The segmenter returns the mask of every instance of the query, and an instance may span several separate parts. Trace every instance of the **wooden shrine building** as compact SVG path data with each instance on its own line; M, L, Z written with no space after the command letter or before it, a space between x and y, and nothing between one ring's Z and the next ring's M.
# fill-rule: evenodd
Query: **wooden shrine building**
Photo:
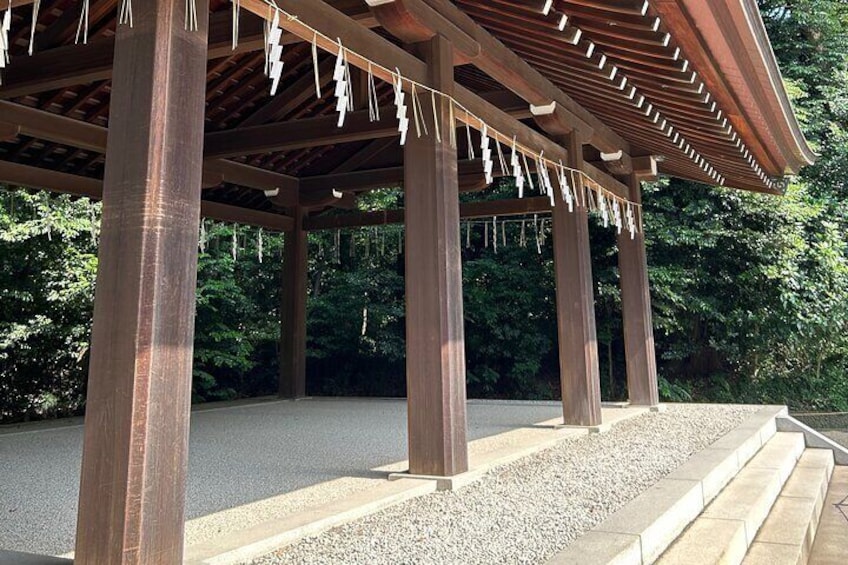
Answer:
M552 216L563 411L567 425L600 425L600 393L587 216L595 209L618 231L629 396L632 404L655 405L658 401L650 302L640 210L640 183L664 175L772 194L782 193L787 177L814 160L791 109L755 0L276 0L8 0L0 4L0 182L103 199L103 206L75 560L81 564L179 563L182 555L198 231L201 216L286 232L283 289L280 395L304 396L308 230L405 222L409 455L411 474L453 475L467 471L464 350L459 219L549 212ZM355 209L357 195L376 187L404 187L405 211L335 213L336 208ZM482 190L498 176L513 176L526 194L512 199L459 204L459 192Z

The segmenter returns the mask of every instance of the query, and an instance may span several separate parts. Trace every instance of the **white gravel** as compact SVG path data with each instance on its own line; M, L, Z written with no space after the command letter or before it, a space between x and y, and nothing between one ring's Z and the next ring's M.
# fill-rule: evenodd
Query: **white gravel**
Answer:
M741 423L756 408L745 406L670 406L667 412L646 414L616 425L608 433L569 439L551 449L494 470L478 482L459 491L432 494L399 505L303 541L252 562L256 565L288 563L321 564L443 564L542 563L698 452Z

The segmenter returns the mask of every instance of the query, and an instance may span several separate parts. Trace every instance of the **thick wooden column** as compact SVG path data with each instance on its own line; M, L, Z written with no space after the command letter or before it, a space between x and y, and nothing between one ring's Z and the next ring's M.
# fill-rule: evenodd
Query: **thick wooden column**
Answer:
M304 213L300 207L293 211L295 219L294 229L285 233L281 301L281 330L279 380L279 397L284 398L303 398L306 394L305 366L306 360L306 330L308 263L308 234L303 228Z
M560 202L552 209L558 337L564 421L566 425L595 426L601 424L601 406L596 328L595 323L593 286L588 225L588 210L581 197L573 212L569 212L566 204ZM568 148L569 166L578 169L583 168L582 146L576 134L572 133L564 138Z
M638 231L632 239L628 230L623 230L618 237L619 263L628 393L631 404L653 406L659 402L650 295L644 234ZM639 178L633 173L629 180L630 198L633 202L641 203L641 188Z
M103 210L86 411L75 563L82 565L141 564L173 564L182 562L185 488L192 365L197 253L200 207L208 13L208 2L198 0L199 31L184 30L185 1L150 0L134 5L134 26L117 26L103 199Z
M430 103L424 105L424 117L430 125L430 135L417 137L412 123L405 150L404 168L406 244L406 316L408 411L410 472L414 474L452 476L468 469L466 430L466 399L462 285L460 245L457 156L449 141L449 105L442 99L438 108L442 140L437 142L432 128L433 120ZM449 94L453 85L453 65L452 48L445 38L438 36L422 46L428 66L431 86Z

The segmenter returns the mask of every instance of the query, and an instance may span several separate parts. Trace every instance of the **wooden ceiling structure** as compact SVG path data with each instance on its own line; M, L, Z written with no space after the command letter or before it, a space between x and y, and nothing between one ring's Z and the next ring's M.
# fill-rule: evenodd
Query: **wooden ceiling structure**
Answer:
M168 564L181 562L199 216L285 231L279 396L292 399L306 395L305 367L308 230L405 223L407 383L410 473L438 478L468 472L465 406L465 366L459 218L551 213L559 352L564 424L596 428L602 423L586 184L639 214L642 182L661 174L772 194L782 193L787 177L814 160L792 112L754 0L283 0L238 0L238 19L225 0L89 0L86 19L87 42L77 43L83 3L76 0L11 0L8 64L0 72L0 182L104 199L92 338L75 562L79 564ZM629 403L654 407L659 403L644 233L619 229L618 246ZM541 178L525 198L459 203L459 192L486 189L483 129L529 150ZM434 131L399 143L397 101L413 82L435 92L418 114ZM355 208L358 193L398 185L404 189L404 210L336 214L332 209ZM344 45L354 109L339 128L335 97L339 43ZM265 48L280 26L283 70L277 95L270 94ZM577 173L572 185L558 177L544 197L537 195L550 173L541 156ZM469 127L453 144L448 132L464 123ZM372 120L369 99L380 108L381 120ZM494 167L498 175L515 175L515 169ZM132 11L133 26L117 21Z
M543 130L529 111L529 103L544 106L555 100L593 138L583 147L587 158L609 174L623 169L605 168L599 154L623 151L626 158L655 156L661 174L764 192L780 193L787 177L813 160L792 112L753 0L690 1L518 0L419 0L405 5L423 4L463 33L464 58L456 68L456 82L536 130ZM335 128L333 97L315 99L309 43L287 34L281 94L270 97L264 66L262 19L248 12L241 15L239 47L232 49L230 3L212 0L207 69L206 155L210 157L204 178L204 201L217 204L207 215L230 221L247 221L273 229L290 229L291 220L242 211L285 214L299 188L319 205L329 198L328 188L357 192L375 186L362 179L372 178L380 185L400 185L402 156L392 122L369 123L362 96L354 96L358 111L343 130ZM81 8L77 0L41 0L33 56L26 55L30 34L31 0L13 0L10 65L0 72L0 123L4 124L0 153L0 181L95 195L97 179L102 178L118 0L91 0L88 45L74 44ZM401 30L400 39L383 27L378 17L388 18L378 1L372 11L364 0L332 0L325 3L396 45L411 37ZM331 93L333 55L321 54L321 85ZM480 169L467 162L463 185L470 190L480 185ZM381 102L390 107L391 85L379 84ZM279 189L282 195L270 200L263 191ZM612 180L595 171L608 185ZM515 59L506 65L504 53Z

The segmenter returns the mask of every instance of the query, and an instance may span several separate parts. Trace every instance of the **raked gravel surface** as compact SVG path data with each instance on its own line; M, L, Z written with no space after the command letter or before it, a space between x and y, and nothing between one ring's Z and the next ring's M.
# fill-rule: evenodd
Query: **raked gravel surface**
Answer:
M415 499L299 542L255 561L254 565L291 564L394 564L541 564L687 460L693 454L709 446L755 411L755 406L670 406L666 412L645 414L616 425L609 432L564 440L553 448L493 470L477 482L459 491L435 493Z

